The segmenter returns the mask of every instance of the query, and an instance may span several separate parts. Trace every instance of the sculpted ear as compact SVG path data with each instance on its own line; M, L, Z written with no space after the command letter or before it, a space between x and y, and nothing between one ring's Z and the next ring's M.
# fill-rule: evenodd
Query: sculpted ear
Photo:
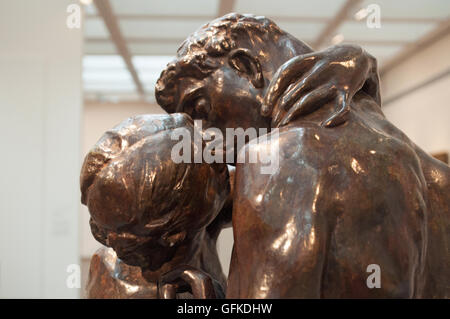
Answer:
M249 50L240 48L235 50L231 51L228 57L230 66L237 70L239 72L244 74L249 77L253 85L257 88L262 88L264 85L264 80L261 65L258 59L254 56L253 56Z

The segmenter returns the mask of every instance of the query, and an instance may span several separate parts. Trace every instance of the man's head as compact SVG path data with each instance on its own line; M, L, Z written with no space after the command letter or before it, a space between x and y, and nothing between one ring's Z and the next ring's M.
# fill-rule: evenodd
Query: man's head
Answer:
M171 134L174 129L181 128L188 130L193 137L193 122L187 115L176 114L172 115L146 115L130 118L107 132L103 136L86 157L81 174L82 203L88 206L91 217L91 229L95 238L105 245L113 248L121 260L128 264L152 270L156 270L171 259L180 246L186 259L195 250L190 243L217 215L229 192L228 176L225 164L185 163L175 164L171 158L171 151L176 141L172 140Z
M309 47L282 30L270 20L264 17L237 14L233 13L215 20L203 26L185 40L179 49L176 58L162 73L156 85L156 97L159 104L168 112L185 112L193 118L204 120L203 128L218 127L225 136L225 128L270 128L270 119L261 115L261 107L265 91L273 75L281 65L292 57L312 51Z

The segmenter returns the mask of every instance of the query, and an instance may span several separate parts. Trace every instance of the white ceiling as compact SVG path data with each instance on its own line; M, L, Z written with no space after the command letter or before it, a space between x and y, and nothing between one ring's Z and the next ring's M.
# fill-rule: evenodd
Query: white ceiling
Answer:
M221 0L111 0L110 3L127 46L132 56L132 62L144 87L145 99L152 101L155 82L161 71L175 53L180 43L192 32L202 25L218 16ZM320 47L332 46L332 39L336 34L345 43L358 43L378 59L381 66L412 43L429 33L450 16L450 0L362 0ZM83 70L85 98L108 101L135 100L140 98L132 78L127 68L110 37L102 18L98 14L93 3L85 7L84 33L85 39ZM235 0L232 11L266 16L273 19L281 28L311 45L315 43L321 33L333 19L347 0ZM381 17L381 28L367 28L366 19L356 20L355 13L371 4L379 4Z
M215 16L218 10L219 0L110 0L114 11L118 15L124 14L135 15L159 15L163 16L172 15L196 15L200 14L205 15Z

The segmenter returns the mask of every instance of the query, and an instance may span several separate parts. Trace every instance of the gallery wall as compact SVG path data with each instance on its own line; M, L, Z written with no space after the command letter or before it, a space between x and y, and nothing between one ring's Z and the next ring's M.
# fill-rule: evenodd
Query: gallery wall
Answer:
M78 224L79 197L78 184L80 157L81 76L82 38L81 29L67 27L68 7L74 1L64 0L47 0L43 6L41 1L16 0L12 1L0 1L0 26L0 111L2 144L0 190L0 298L76 298L79 294L76 278L67 285L70 274L76 275L79 258L78 247L79 243Z
M447 35L427 48L422 50L396 65L388 72L382 76L382 95L384 103L383 110L388 119L402 130L417 144L426 151L431 153L444 152L450 152L450 59L449 55L450 49L450 35Z

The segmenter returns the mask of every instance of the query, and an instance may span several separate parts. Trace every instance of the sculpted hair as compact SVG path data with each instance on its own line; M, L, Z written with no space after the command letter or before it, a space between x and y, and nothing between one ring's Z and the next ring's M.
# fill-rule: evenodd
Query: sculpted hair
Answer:
M167 65L166 69L162 71L155 88L155 94L158 104L169 113L177 112L176 108L177 94L177 87L179 79L185 76L193 77L201 79L209 75L221 65L217 58L227 55L232 49L236 48L236 38L241 37L245 35L249 38L259 37L266 41L271 41L280 36L287 35L274 22L269 19L262 16L246 15L231 13L204 25L186 39L178 49L176 59Z
M189 227L190 231L205 227L216 217L229 191L227 164L216 163L210 164L194 162L194 155L192 151L188 162L175 163L172 159L172 148L180 142L171 138L173 131L179 129L188 134L188 141L191 151L195 148L193 138L195 129L191 118L187 114L140 115L129 118L104 134L87 156L84 163L80 180L83 204L87 205L92 218L107 225L125 230L136 225L142 225L145 229L145 236L177 233ZM95 224L91 223L94 235L101 243L104 238ZM215 188L218 192L210 192Z

